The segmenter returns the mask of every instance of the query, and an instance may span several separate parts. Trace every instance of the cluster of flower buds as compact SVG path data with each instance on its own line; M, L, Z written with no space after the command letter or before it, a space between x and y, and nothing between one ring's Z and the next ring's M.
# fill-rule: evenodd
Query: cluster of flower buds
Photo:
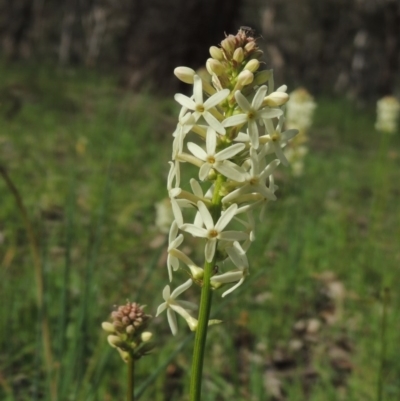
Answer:
M312 96L305 88L301 87L290 93L290 98L286 105L286 117L285 126L289 129L295 127L299 130L299 134L290 142L288 147L285 150L285 154L291 165L293 175L298 176L302 175L304 166L304 157L308 152L308 148L306 145L308 138L307 133L313 122L313 116L316 105Z
M375 126L376 130L386 133L392 134L396 132L398 128L398 121L400 113L400 103L395 97L391 96L386 96L377 101L377 118Z
M124 305L118 306L111 314L112 322L102 322L102 328L109 334L107 338L110 345L117 350L124 361L127 362L129 358L138 359L150 352L155 347L151 341L152 337L152 333L145 330L148 326L151 316L144 313L144 307L134 302L128 302Z
M192 69L185 67L175 68L175 74L181 81L193 85L193 95L175 94L175 100L182 106L175 132L167 186L175 220L170 227L167 265L170 282L176 270L183 269L191 278L171 292L169 285L164 288L163 295L164 301L158 308L157 315L167 309L168 320L173 334L177 333L176 312L184 318L192 330L196 330L197 322L191 313L198 308L196 304L175 299L195 283L203 286L204 270L179 249L187 234L204 240L204 254L206 263L214 265L214 271L210 281L213 290L233 283L221 296L226 296L241 285L249 273L249 265L246 253L255 237L253 211L260 207L262 216L267 202L276 200L273 173L280 163L289 165L282 148L299 132L295 129L284 130L283 106L289 98L284 85L275 90L272 70L259 70L262 53L250 31L240 29L237 35L229 35L221 43L220 47L211 47L206 67L211 79L202 78ZM181 171L189 164L198 168L196 175L190 179L190 188L181 188ZM200 147L195 139L206 144Z

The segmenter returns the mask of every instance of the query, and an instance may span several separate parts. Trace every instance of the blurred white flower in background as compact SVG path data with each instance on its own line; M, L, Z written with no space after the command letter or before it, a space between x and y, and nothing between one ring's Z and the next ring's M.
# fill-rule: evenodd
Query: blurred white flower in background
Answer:
M169 198L165 198L155 204L156 213L155 224L161 233L167 234L169 232L171 225L174 220L174 217L172 209L171 202Z
M313 120L313 116L316 105L313 98L309 92L304 88L299 88L290 93L290 97L286 105L286 128L297 128L300 132L307 131L311 127Z
M392 134L396 132L398 127L398 122L400 111L400 103L395 97L391 96L386 96L377 101L377 119L375 125L375 129L381 132Z
M298 88L290 94L290 98L286 105L286 120L285 124L286 128L291 128L295 127L299 129L299 134L294 139L290 141L284 152L287 159L290 163L293 176L298 177L303 175L304 167L304 160L305 156L308 152L308 148L304 145L308 140L307 132L312 125L315 108L317 106L312 95L304 88Z

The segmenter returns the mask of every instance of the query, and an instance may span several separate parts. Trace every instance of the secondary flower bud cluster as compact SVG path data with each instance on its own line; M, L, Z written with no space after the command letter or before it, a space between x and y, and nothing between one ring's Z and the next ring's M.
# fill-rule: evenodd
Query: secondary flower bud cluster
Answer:
M112 323L108 322L102 322L102 328L109 333L107 338L110 345L118 351L125 362L130 358L138 359L150 352L153 348L153 345L150 341L152 337L152 333L146 330L151 316L144 313L144 307L134 302L132 303L128 302L124 305L118 306L116 310L111 313Z
M192 331L196 329L197 321L192 315L198 305L176 298L195 284L203 286L204 270L183 252L181 246L186 236L191 235L201 240L204 245L204 258L207 266L215 267L210 282L214 289L234 284L222 293L223 297L231 293L242 284L249 273L249 265L246 253L255 238L254 210L261 209L260 218L268 202L276 200L273 173L280 163L289 165L282 148L299 132L295 129L284 130L283 106L289 99L284 85L275 90L272 70L259 71L262 53L253 37L246 30L239 30L238 34L226 36L219 47L212 46L206 67L211 79L201 78L189 67L177 67L174 74L182 81L192 85L194 91L190 96L175 94L175 100L182 106L176 129L172 135L174 139L167 185L174 217L169 233L168 257L167 264L170 282L177 270L184 270L191 278L171 292L169 284L163 290L164 301L158 308L157 315L166 310L173 335L177 332L176 312L185 319ZM189 164L198 169L190 180L189 187L181 185L181 169L187 169ZM210 320L210 324L219 322Z
M386 96L377 101L377 118L375 126L376 130L386 133L392 134L396 132L398 128L398 121L400 113L400 103L395 97L391 96Z
M306 145L308 138L307 133L313 122L313 115L316 107L316 103L310 93L304 88L301 87L290 93L290 98L286 105L286 119L285 126L288 128L295 128L299 129L299 134L293 139L285 150L285 155L290 162L293 175L298 176L302 175L304 166L304 157L308 152L308 148Z

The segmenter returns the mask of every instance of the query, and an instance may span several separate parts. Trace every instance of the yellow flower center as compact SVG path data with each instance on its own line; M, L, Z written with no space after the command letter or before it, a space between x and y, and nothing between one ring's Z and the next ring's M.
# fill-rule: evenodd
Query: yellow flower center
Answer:
M200 113L202 113L206 110L205 109L203 104L198 104L200 105L196 105L196 111Z
M250 120L255 118L256 114L257 113L253 110L250 110L247 114L248 119L250 119Z
M213 165L216 161L215 162L215 157L213 156L209 156L208 155L207 160L208 163Z
M209 238L215 238L217 237L219 233L214 229L213 229L209 231Z
M271 140L275 142L279 142L281 138L281 137L280 133L276 132L273 132L275 133L271 135Z

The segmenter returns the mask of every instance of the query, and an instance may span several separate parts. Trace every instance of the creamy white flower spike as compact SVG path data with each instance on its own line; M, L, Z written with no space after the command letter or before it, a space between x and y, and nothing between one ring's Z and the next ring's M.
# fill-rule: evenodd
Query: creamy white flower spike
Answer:
M175 100L182 106L179 113L177 126L173 134L173 148L167 185L174 220L169 232L167 265L169 280L175 280L181 273L191 278L171 293L168 285L163 290L164 302L160 305L157 314L167 309L168 320L173 334L177 332L176 312L187 321L191 331L196 329L198 321L191 313L195 308L194 304L177 301L177 297L194 283L201 288L202 296L213 288L217 291L227 285L231 286L222 293L223 297L232 293L244 283L249 271L249 263L246 253L255 239L256 224L252 214L261 210L260 217L264 214L270 201L275 201L278 187L275 183L273 174L279 164L287 165L289 161L282 149L290 146L296 133L296 129L283 130L284 111L289 99L286 84L275 90L272 70L259 71L261 51L248 30L239 30L238 35L227 35L219 47L210 47L210 57L206 62L206 68L197 73L188 67L177 67L174 74L182 81L193 86L191 97L176 93ZM194 256L186 254L186 249L193 249L194 240L204 245L204 260L198 261ZM201 313L199 321L204 329L205 317ZM186 247L185 242L191 240L190 246ZM209 324L220 322L210 320Z

